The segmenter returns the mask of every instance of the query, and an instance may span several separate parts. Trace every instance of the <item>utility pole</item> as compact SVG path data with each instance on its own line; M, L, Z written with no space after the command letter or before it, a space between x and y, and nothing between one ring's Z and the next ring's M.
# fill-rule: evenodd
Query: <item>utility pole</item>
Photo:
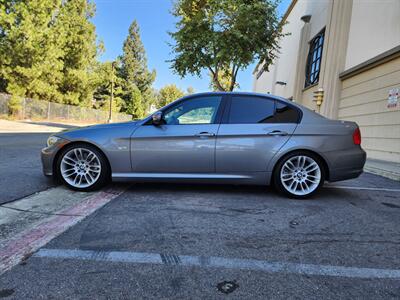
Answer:
M112 105L114 98L114 74L115 62L112 62L112 66L111 83L111 94L109 106L109 116L108 123L111 123L112 121Z

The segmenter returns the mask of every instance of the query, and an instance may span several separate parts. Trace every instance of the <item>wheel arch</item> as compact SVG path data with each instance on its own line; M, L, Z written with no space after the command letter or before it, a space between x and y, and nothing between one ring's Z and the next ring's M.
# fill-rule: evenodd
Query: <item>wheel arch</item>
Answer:
M109 159L104 151L99 147L96 144L85 141L70 141L72 142L66 144L58 150L55 156L54 156L52 168L53 170L53 176L56 177L58 176L57 171L57 162L63 150L67 147L79 144L82 145L88 145L95 148L97 150L103 155L106 161L108 168L110 178L112 172L111 165Z
M274 178L273 174L274 174L279 163L288 156L294 153L299 152L304 152L309 153L318 157L321 162L322 162L325 176L325 179L329 181L330 175L329 166L326 159L320 154L318 152L308 149L304 149L301 148L297 149L293 149L284 153L280 154L278 158L276 158L272 169L271 178L271 184Z

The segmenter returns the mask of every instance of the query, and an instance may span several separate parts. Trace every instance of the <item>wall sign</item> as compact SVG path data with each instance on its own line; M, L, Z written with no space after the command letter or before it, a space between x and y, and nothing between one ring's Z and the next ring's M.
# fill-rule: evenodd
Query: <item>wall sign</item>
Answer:
M399 107L399 95L400 89L398 88L394 88L390 90L389 91L388 99L387 108L391 109Z

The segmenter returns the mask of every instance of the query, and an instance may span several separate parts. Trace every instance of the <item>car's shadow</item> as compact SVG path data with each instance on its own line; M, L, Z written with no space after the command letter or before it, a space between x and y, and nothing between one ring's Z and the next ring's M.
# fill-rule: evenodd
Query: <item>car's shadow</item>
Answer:
M171 194L172 193L179 195L180 194L194 193L195 194L225 195L229 194L234 195L245 195L262 197L266 200L270 198L279 199L290 201L326 201L349 200L357 200L353 192L349 190L341 189L323 188L310 198L302 200L291 198L278 192L273 186L238 185L216 184L170 183L160 182L156 183L144 182L138 183L112 183L107 187L119 186L125 189L129 192L136 193L146 193L151 196L153 193L156 198L163 193Z

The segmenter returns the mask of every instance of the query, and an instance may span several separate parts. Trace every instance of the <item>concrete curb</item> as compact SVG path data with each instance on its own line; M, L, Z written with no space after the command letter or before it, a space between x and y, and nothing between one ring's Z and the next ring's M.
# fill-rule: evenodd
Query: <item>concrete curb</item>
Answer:
M395 172L391 172L391 171L379 168L374 167L369 165L367 165L364 167L364 171L369 173L377 175L394 180L399 181L400 181L400 173Z
M65 231L78 223L115 198L122 194L126 189L109 189L111 190L101 191L88 197L85 200L78 204L63 210L57 215L46 220L35 227L24 231L4 245L0 250L0 275L9 270L14 266L28 258L36 251L40 248Z

